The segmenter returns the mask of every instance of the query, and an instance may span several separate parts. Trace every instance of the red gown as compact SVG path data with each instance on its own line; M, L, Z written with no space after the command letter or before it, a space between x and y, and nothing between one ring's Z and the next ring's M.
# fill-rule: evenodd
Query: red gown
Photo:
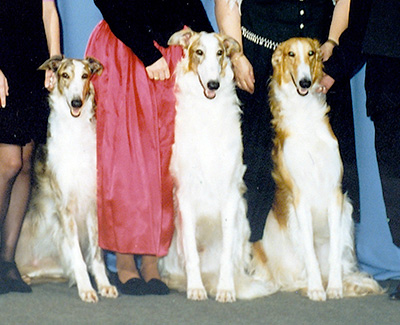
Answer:
M88 43L86 54L99 60L105 66L102 75L92 78L96 91L97 113L97 165L98 173L97 182L99 237L99 245L104 249L121 253L163 256L167 254L174 229L173 214L172 179L169 173L169 164L172 146L174 139L175 98L173 93L174 81L173 70L182 56L182 48L175 46L164 48L157 46L169 65L172 77L165 81L153 81L148 78L144 65L133 52L112 33L104 19L94 29Z

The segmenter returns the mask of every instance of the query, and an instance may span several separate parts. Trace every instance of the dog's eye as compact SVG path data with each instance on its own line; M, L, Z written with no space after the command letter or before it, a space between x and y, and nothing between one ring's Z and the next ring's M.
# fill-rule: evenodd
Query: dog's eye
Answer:
M314 51L310 50L308 53L309 56L312 56L316 53Z
M223 54L223 49L222 51L221 49L217 51L217 56L222 56Z
M89 75L85 73L85 74L82 75L82 79L86 79L90 76Z
M204 55L203 54L203 51L201 49L197 49L195 53L200 56Z
M288 51L288 55L291 57L294 57L295 55L295 53L291 51L289 53Z
M62 76L64 79L69 79L70 78L68 74L67 73L63 73Z

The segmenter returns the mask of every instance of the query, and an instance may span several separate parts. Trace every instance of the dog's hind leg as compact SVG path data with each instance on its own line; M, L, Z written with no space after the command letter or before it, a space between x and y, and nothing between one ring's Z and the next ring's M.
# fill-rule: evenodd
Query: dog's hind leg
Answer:
M181 221L182 241L185 260L187 279L187 298L191 300L203 300L207 299L207 293L201 278L200 265L200 257L197 249L196 236L196 216L191 207L187 204L181 204L181 202L187 202L187 200L181 200L179 203L179 210Z
M118 297L118 292L115 286L111 285L107 276L106 271L105 265L103 257L103 253L101 249L98 245L97 215L94 207L89 213L87 220L88 238L89 244L87 250L87 254L89 255L87 259L90 271L94 275L96 282L98 291L101 296L110 298L114 298Z
M80 298L84 301L93 303L98 301L98 297L91 284L87 269L80 246L78 232L78 227L74 218L74 212L79 210L72 208L75 204L71 203L64 208L61 207L59 216L63 233L62 238L59 244L60 256L62 256L64 265L68 271L68 276L74 277L77 285Z

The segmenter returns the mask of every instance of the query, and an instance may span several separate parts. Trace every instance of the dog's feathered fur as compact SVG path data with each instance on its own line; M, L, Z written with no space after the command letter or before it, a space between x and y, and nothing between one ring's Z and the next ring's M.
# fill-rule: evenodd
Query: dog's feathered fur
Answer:
M35 170L35 182L30 206L25 220L17 249L16 260L21 272L31 278L44 277L68 277L72 283L76 282L80 298L87 302L98 302L98 297L90 282L88 271L94 275L100 295L107 297L117 297L118 293L115 287L111 286L107 277L101 249L97 245L96 180L96 145L94 88L90 80L93 74L101 74L103 68L100 62L92 58L83 60L67 59L56 57L45 62L39 69L51 69L55 72L56 84L49 96L50 110L47 144L38 148Z
M168 256L161 261L161 267L163 278L171 288L187 290L187 298L194 300L202 300L207 298L207 294L214 295L219 302L231 302L238 298L248 299L269 294L273 290L260 282L258 284L245 273L250 259L249 226L246 217L246 207L243 195L245 188L243 181L244 167L242 160L242 148L240 124L240 111L238 99L235 93L233 74L229 57L240 50L239 44L229 37L213 33L195 33L188 28L173 35L170 40L170 44L182 45L186 53L176 70L176 99L175 139L170 168L175 183L176 215L174 238Z
M380 286L370 277L358 271L353 238L352 205L341 187L343 171L337 140L331 129L327 115L329 108L325 100L325 95L317 91L322 74L322 64L318 41L304 38L293 38L279 45L272 57L273 73L270 89L270 103L273 116L272 124L275 131L273 155L274 166L273 175L276 185L276 192L274 204L268 216L262 241L254 243L254 264L258 275L272 281L285 291L303 290L310 299L323 301L327 298L336 299L345 296L355 296L382 292Z

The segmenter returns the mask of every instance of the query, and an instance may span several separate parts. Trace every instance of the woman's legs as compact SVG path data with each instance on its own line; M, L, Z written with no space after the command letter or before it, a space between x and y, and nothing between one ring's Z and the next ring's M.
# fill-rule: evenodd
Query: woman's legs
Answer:
M16 145L0 144L0 234L1 238L0 245L0 269L4 280L15 280L19 283L22 281L19 273L14 264L15 252L22 224L28 204L31 190L31 174L32 154L34 146L32 142L23 147ZM27 291L28 287L21 288L18 286L15 291Z

